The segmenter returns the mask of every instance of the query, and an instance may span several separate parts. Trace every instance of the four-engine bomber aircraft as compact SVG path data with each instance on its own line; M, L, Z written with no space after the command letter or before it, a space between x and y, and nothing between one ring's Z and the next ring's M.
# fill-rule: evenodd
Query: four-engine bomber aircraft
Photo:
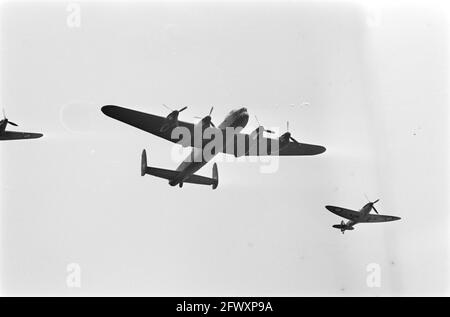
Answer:
M346 224L342 219L341 224L332 225L335 228L340 229L343 234L347 230L354 230L354 226L358 223L371 223L386 222L393 221L401 219L400 217L385 215L379 215L374 205L380 200L378 199L373 202L367 203L360 211L356 211L334 206L325 206L328 210L337 215L344 218L349 220ZM370 213L372 209L378 214L376 215Z
M197 175L193 174L206 164L212 157L220 152L233 155L237 157L254 155L258 156L265 155L292 156L309 155L316 155L322 153L326 150L323 146L300 143L294 139L289 131L283 134L277 139L264 138L263 133L273 133L273 131L267 130L260 126L250 134L239 133L248 124L249 116L245 107L230 112L222 123L216 127L212 121L211 114L214 108L211 108L210 113L195 124L178 120L178 115L188 107L184 107L179 110L174 110L166 117L149 114L113 105L106 105L101 108L102 112L108 116L172 142L180 144L185 147L190 146L192 150L187 159L182 162L176 170L169 170L147 166L146 150L142 151L141 170L141 176L148 174L167 179L170 185L182 187L184 183L211 185L214 190L218 185L218 178L217 163L213 165L212 178ZM211 155L205 155L204 151L210 147ZM215 144L212 148L210 144Z
M11 131L7 131L5 130L7 125L9 124L14 126L18 126L17 124L8 120L5 115L5 113L3 110L3 114L4 118L0 121L0 141L8 140L29 139L39 138L43 136L43 134L37 133L21 132Z

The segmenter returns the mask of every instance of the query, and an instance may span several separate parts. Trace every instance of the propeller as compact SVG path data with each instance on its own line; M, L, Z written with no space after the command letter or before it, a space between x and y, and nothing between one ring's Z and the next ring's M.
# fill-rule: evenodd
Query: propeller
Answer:
M170 111L171 111L169 115L166 118L165 123L160 129L161 132L166 132L171 128L178 125L178 117L179 113L187 109L187 106L184 107L178 110L174 110L164 104L161 104Z
M378 199L374 200L376 201L371 202L367 196L368 195L364 194L365 197L372 206L373 210L378 214L379 214L377 210L374 205L376 203L380 200Z
M187 106L185 106L178 110L174 110L167 106L168 105L162 104L164 107L170 111L171 111L171 114L169 115L172 115L176 114L177 115L181 112L187 109Z
M265 129L260 123L256 115L255 114L255 118L257 122L259 127L257 127L263 130L261 131L264 131L268 133L274 134L275 132L271 130Z
M18 126L16 123L12 122L7 119L5 114L5 110L3 108L3 112L4 120L6 120L6 122L14 126Z
M287 132L282 135L282 137L284 137L290 140L291 140L297 144L299 144L299 143L296 139L292 137L291 133L289 131L289 121L287 121Z
M213 124L211 115L214 108L215 107L211 107L211 109L208 115L202 118L197 116L194 117L200 119L204 122L202 123L205 123L212 126L213 127L215 127L215 125Z
M165 104L162 104L162 106L163 106L170 111L173 111L173 109L172 109Z
M377 210L374 205L376 203L380 200L378 199L373 202L372 203L372 207L377 214L379 214Z

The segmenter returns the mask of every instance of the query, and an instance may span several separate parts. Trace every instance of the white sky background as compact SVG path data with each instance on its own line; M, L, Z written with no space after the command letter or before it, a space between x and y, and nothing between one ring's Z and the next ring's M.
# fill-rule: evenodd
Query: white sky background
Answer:
M427 295L448 293L449 276L448 167L448 19L440 6L400 3L392 6L335 2L309 3L164 3L81 3L81 28L67 27L67 2L1 3L1 103L10 119L20 125L16 130L45 133L40 140L1 142L2 266L1 282L4 294L269 295ZM213 122L218 124L231 109L246 105L251 116L247 132L256 127L254 115L266 126L284 128L289 118L292 135L301 142L325 145L328 151L316 157L281 158L278 172L262 175L259 163L219 163L219 189L187 184L182 188L170 187L165 180L139 175L140 153L146 147L150 165L173 169L179 164L171 159L172 144L101 114L100 107L105 104L115 104L166 116L162 102L175 107L190 106L179 118L188 121L206 114L214 104ZM330 204L359 210L366 203L364 192L373 200L380 198L377 208L382 214L401 216L403 220L384 224L362 224L344 235L330 227L342 220L323 207ZM74 261L82 267L80 290L66 287L66 266ZM381 288L367 288L367 264L381 265ZM213 165L209 163L198 173L209 176Z

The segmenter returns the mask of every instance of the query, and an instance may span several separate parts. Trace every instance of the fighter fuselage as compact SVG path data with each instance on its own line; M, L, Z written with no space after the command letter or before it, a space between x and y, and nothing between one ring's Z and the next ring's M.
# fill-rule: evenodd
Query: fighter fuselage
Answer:
M351 230L354 228L351 228L359 222L366 220L368 213L369 215L371 211L373 206L373 203L370 202L363 206L359 212L360 215L358 219L356 220L350 220L345 223L343 228L341 229L347 230Z

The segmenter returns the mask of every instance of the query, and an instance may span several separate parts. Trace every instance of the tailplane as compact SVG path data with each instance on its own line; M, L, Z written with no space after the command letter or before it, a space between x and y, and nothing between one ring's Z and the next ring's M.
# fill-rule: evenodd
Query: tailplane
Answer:
M343 235L346 230L354 230L353 226L348 225L343 221L342 220L340 224L333 225L332 227L338 229L340 229Z
M216 189L218 185L218 171L216 162L213 166L212 178L202 176L193 174L184 178L180 171L169 170L160 168L152 167L147 166L147 156L145 148L142 152L141 161L141 177L147 174L166 179L168 180L170 185L173 186L179 185L179 187L183 187L183 183L189 183L205 185L211 185L213 189Z

